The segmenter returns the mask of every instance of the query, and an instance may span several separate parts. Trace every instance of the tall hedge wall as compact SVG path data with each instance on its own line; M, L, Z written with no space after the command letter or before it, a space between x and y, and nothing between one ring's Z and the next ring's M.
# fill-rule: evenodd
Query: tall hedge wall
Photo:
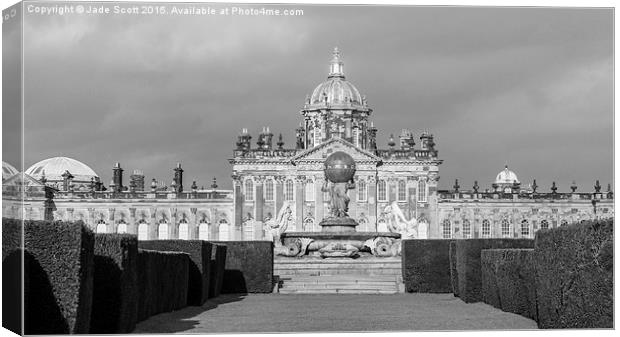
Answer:
M458 297L459 296L458 291L458 275L456 267L456 241L452 240L449 245L449 252L450 268L451 288L454 295L454 296Z
M227 246L226 255L225 270L223 278L222 288L221 293L271 293L273 290L273 243L270 241L221 241L217 244L223 244Z
M211 268L210 264L211 258L212 244L206 241L194 240L155 240L151 241L139 241L139 248L151 250L182 252L189 254L190 258L188 294L187 305L202 306L208 298L209 292L210 272Z
M449 252L450 244L450 240L436 239L431 239L427 240L402 240L402 269L406 292L437 293L448 293L452 292L450 269L450 256Z
M19 335L22 335L21 319L22 321L22 299L21 295L23 291L21 276L23 267L22 258L22 241L23 233L21 220L2 218L2 317L2 326L7 329Z
M136 235L122 234L95 234L94 261L94 286L90 333L99 334L130 333L135 327L137 320L138 295L137 264L138 241Z
M213 246L210 264L210 271L209 292L209 298L211 298L219 296L221 292L225 270L226 257L226 253L227 247L221 244L213 244Z
M528 239L464 239L462 240L456 240L456 259L458 279L458 294L461 299L467 303L478 302L482 300L481 267L481 252L483 249L512 248L532 248L534 244L534 240Z
M489 250L483 250L481 254L482 276L482 293L483 301L507 312L515 313L536 320L537 318L535 280L535 267L533 259L534 249L491 249Z
M156 251L150 250L138 249L138 282L139 286L138 297L138 322L156 314L181 309L187 305L187 301L189 270L189 255L185 253Z
M94 244L94 234L80 221L74 223L39 221L25 221L24 225L25 245L24 259L25 264L24 301L24 322L26 334L85 334L90 332L91 307L93 286Z
M613 219L604 221L570 225L548 230L541 230L536 233L534 258L536 263L536 280L538 311L538 328L613 328Z

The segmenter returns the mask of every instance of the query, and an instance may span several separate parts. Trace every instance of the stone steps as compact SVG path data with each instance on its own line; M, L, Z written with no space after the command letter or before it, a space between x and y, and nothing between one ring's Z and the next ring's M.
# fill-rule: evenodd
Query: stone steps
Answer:
M402 277L401 258L372 258L368 259L279 259L274 260L274 274L279 278L279 285L275 291L284 294L392 294L405 291Z

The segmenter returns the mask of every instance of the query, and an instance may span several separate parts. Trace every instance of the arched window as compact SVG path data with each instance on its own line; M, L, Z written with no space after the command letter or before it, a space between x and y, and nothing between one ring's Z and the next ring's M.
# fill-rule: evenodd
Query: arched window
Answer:
M508 219L504 218L501 222L501 233L502 237L510 237L510 223Z
M315 186L314 182L310 181L306 183L305 188L305 201L315 201Z
M418 184L417 195L418 202L427 202L427 186L426 181L423 180L419 180Z
M407 200L406 187L406 181L404 180L399 180L398 183L398 201L405 201Z
M272 179L267 179L265 182L265 201L273 201L274 199L274 183Z
M161 219L159 222L158 231L158 239L161 240L167 240L169 237L168 228L168 224L165 219Z
M529 223L527 219L525 219L521 221L521 236L526 238L530 236Z
M547 229L549 228L549 224L547 220L542 220L540 226L541 229Z
M482 237L485 238L489 238L491 235L491 228L489 220L484 219L482 223Z
M140 219L138 223L138 240L147 240L148 238L148 226L145 220L144 219Z
M379 180L377 185L378 189L378 201L387 201L387 196L386 181L382 179L380 180Z
M294 199L294 185L292 180L291 179L287 179L285 183L285 200L288 201L293 201Z
M127 233L127 227L126 222L122 219L118 221L117 232L118 234L122 234Z
M367 186L365 180L360 179L359 181L358 179L358 187L357 185L358 191L358 201L365 202L367 199Z
M449 239L452 237L451 224L450 220L448 219L444 219L442 223L442 235L444 239Z
M184 218L179 221L179 239L184 240L189 240L189 230L187 221Z
M219 220L218 236L218 240L221 241L228 241L229 239L229 226L228 222L224 219Z
M249 178L245 180L245 200L248 201L253 201L254 199L254 187L253 180L250 178Z
M380 218L377 222L377 231L380 232L385 232L389 231L387 227L387 224L385 219L384 218Z
M306 218L303 223L303 227L302 231L313 231L314 223L314 219L309 217L310 218Z
M102 219L97 221L96 232L97 233L107 233L107 227L106 222Z
M471 225L469 220L465 219L464 221L463 219L463 238L471 238Z
M199 240L208 240L209 238L209 226L207 222L203 220L202 220L199 225Z

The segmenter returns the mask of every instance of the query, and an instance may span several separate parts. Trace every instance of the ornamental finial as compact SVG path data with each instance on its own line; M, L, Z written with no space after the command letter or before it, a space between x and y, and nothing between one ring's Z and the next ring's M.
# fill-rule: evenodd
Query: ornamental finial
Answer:
M344 78L344 73L343 69L344 65L341 59L341 56L339 51L337 47L335 47L333 52L333 56L331 61L330 64L330 70L328 78L337 77L345 79Z

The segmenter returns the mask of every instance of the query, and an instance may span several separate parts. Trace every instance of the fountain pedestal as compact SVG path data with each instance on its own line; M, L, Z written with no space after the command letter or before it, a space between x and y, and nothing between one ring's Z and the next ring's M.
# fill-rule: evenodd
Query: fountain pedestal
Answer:
M346 233L355 232L358 224L355 220L349 217L329 217L322 220L319 224L322 232L339 233Z

